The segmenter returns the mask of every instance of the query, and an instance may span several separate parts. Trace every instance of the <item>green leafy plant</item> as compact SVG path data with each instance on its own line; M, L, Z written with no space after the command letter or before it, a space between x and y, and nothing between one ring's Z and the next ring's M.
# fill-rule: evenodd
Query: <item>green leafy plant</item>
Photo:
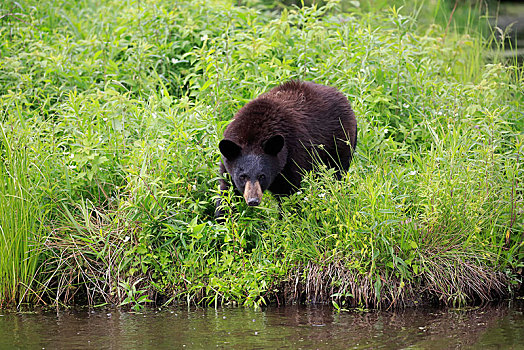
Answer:
M153 301L149 299L147 293L147 289L137 289L137 285L141 282L142 279L138 279L131 284L131 283L124 281L119 283L120 287L125 294L126 295L123 301L118 305L122 306L126 305L130 305L131 309L135 311L141 311L144 307L146 303L152 303Z

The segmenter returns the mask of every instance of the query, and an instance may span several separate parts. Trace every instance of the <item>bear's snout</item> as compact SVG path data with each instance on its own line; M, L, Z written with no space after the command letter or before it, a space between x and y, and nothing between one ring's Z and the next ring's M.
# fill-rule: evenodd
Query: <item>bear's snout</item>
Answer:
M249 206L258 206L261 202L262 196L262 192L260 184L258 181L247 181L245 186L244 193L244 198L246 202Z

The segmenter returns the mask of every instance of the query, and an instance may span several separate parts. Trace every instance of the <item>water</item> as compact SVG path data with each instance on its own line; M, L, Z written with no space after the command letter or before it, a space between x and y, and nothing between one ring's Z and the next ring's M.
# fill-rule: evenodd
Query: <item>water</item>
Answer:
M259 311L241 308L203 309L173 308L159 311L149 310L141 314L122 312L115 310L78 310L62 312L39 311L28 313L0 312L0 349L206 349L217 348L240 349L475 349L524 349L524 301L520 300L512 303L469 310L436 309L432 310L408 310L393 312L384 311L363 313L353 312L336 313L331 307L299 307L269 308Z

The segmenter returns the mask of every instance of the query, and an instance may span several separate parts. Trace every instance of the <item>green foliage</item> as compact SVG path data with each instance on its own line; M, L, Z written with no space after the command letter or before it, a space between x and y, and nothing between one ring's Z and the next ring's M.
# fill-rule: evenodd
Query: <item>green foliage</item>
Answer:
M68 305L74 301L128 305L137 311L150 302L171 301L217 305L226 303L256 306L272 302L331 301L339 308L407 304L421 295L450 304L484 300L506 293L517 279L512 273L522 267L524 119L522 113L524 79L522 69L482 56L489 42L469 27L456 27L436 18L440 8L427 15L423 0L412 6L374 9L365 4L325 2L325 6L282 7L279 13L267 11L268 6L243 8L228 1L65 2L28 0L0 6L0 121L4 135L0 192L2 228L11 236L0 243L0 250L9 252L16 236L39 241L46 235L46 251L25 245L0 263L1 272L27 261L26 279L12 275L0 289L0 304L21 300L36 273L40 298ZM352 166L339 182L323 167L306 176L301 191L278 204L267 193L262 207L250 208L231 191L225 199L226 222L218 225L213 218L217 189L218 140L235 111L255 96L288 79L305 79L337 87L348 97L358 117L359 141ZM9 218L22 227L5 230Z
M120 282L119 286L126 294L125 299L118 305L121 306L131 304L131 308L135 311L139 311L143 309L145 303L150 303L153 301L148 298L147 293L147 289L137 290L137 285L142 281L139 279L132 284L125 282Z

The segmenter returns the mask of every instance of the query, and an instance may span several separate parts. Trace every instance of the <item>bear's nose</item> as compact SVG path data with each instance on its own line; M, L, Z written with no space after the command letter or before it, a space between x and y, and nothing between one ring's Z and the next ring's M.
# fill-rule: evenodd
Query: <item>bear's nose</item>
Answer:
M251 206L258 206L260 204L260 200L258 198L254 197L255 198L249 198L247 202L248 205Z

